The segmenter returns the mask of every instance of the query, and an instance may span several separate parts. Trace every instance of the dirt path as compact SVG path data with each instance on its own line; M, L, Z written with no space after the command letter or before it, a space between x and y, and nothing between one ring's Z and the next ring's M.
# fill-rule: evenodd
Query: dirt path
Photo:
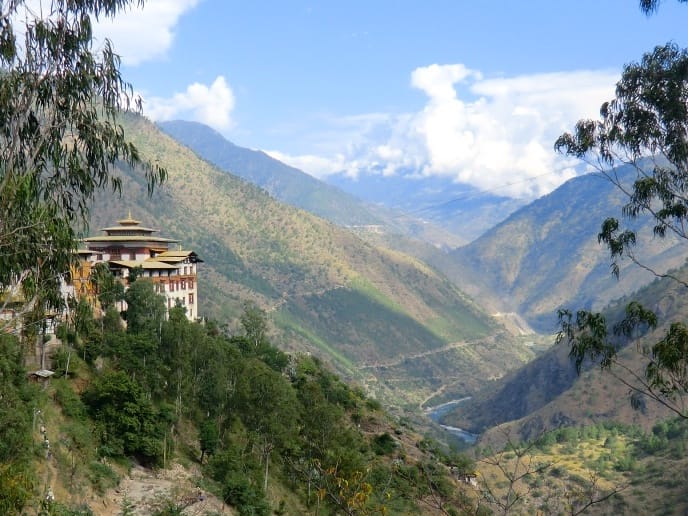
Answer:
M407 360L414 360L437 354L444 353L453 349L466 346L466 342L456 342L437 348L415 354L405 355L401 355L397 358L388 362L377 362L366 364L362 364L357 368L361 369L372 368L372 369L393 367L401 364Z
M198 476L178 465L174 465L164 471L154 471L139 467L133 468L128 476L122 479L117 488L109 490L101 500L91 502L90 505L95 515L104 516L117 516L127 504L134 515L148 515L166 506L171 502L178 508L183 508L183 514L188 515L221 514L234 514L230 508L224 505L220 499L203 491L199 498L199 491L194 482Z

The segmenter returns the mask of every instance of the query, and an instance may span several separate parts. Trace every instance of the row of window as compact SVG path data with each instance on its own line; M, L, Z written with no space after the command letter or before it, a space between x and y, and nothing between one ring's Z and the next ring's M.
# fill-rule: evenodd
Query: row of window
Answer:
M172 299L173 298L168 298L168 308L172 308L176 303L178 301L180 302L182 306L186 306L186 298L182 296L183 297L179 297ZM195 294L192 293L188 294L188 304L193 306L194 302L194 295Z
M187 280L185 279L174 281L170 281L169 286L169 291L171 292L188 289L191 290L194 288L194 282L191 278ZM167 287L165 282L159 283L159 288L160 292L165 292Z
M193 290L194 286L193 280L189 279L188 281L183 279L179 281L171 281L169 284L169 292L172 292L189 289L189 290ZM168 290L167 283L161 282L156 284L156 291L160 293L164 293Z

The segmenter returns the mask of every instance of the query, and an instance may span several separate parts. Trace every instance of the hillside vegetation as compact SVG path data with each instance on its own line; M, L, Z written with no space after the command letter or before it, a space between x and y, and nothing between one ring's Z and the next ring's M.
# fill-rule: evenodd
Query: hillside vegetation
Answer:
M164 298L156 294L151 280L139 279L130 284L127 294L126 328L113 306L97 318L84 300L75 307L74 323L58 328L59 339L50 340L47 365L56 373L43 387L30 382L22 364L25 355L33 362L14 335L0 335L0 379L4 401L0 410L0 514L181 514L184 509L213 513L229 505L240 515L327 513L416 513L426 504L432 514L470 503L444 463L449 460L437 446L427 443L408 426L393 422L376 401L367 398L360 389L349 387L313 356L283 354L265 339L263 314L254 306L245 308L242 331L233 335L223 334L217 324L188 322L182 307L173 308L166 320ZM160 468L168 475L177 470L178 485L159 491L156 499L144 498L135 484L145 473ZM121 497L120 481L133 490Z
M275 329L275 343L283 349L315 352L348 378L355 378L389 401L418 404L448 383L457 382L456 371L464 373L457 390L473 392L486 378L496 377L534 356L526 346L515 342L498 324L438 272L408 255L374 246L352 233L303 211L275 201L266 192L206 163L142 118L131 115L123 119L126 131L143 156L166 167L169 178L151 200L145 199L146 188L123 168L123 198L101 195L94 205L91 229L101 228L131 210L135 217L163 230L163 235L180 239L185 247L195 249L205 261L200 270L199 293L202 315L229 321L234 327L245 300L252 300L267 311ZM390 361L396 362L390 369L385 366Z
M575 363L568 357L569 349L565 344L553 347L519 370L510 374L467 403L463 404L445 418L449 424L482 432L496 425L508 426L514 434L523 439L533 438L543 431L562 426L591 424L604 420L609 420L638 425L647 430L658 420L671 414L668 410L656 403L642 399L641 410L634 410L631 405L629 388L607 372L584 362L580 377L576 372ZM654 280L631 297L655 312L662 324L636 341L620 340L620 360L626 367L642 376L647 357L640 351L664 332L671 320L684 318L683 314L688 313L688 302L684 296L685 285L670 278ZM622 319L623 309L629 298L621 298L605 309L605 316L612 322ZM671 272L674 277L684 281L688 278L688 265ZM487 439L494 437L494 433L488 432Z
M606 422L575 428L562 428L539 435L537 439L529 444L513 441L501 452L494 453L487 449L482 450L484 454L476 463L482 498L497 512L519 514L656 514L683 514L686 509L685 487L686 475L686 463L685 450L688 443L688 427L685 420L668 419L657 423L646 431L637 426Z

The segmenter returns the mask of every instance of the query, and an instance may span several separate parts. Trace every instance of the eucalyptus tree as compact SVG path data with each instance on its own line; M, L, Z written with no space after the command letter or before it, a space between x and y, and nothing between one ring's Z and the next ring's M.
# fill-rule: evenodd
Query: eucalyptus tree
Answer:
M165 170L143 160L134 145L127 140L116 116L123 110L140 110L141 102L133 97L133 89L121 76L119 58L108 39L96 50L93 44L93 22L102 18L113 18L128 7L144 5L141 0L7 0L0 3L0 283L4 286L3 301L19 300L25 312L38 305L54 306L60 304L59 279L75 261L76 227L87 222L90 201L98 189L109 188L118 193L122 179L114 173L112 166L120 161L140 170L145 176L149 191L165 178Z
M654 223L653 238L662 238L671 235L681 240L688 240L688 51L670 42L644 55L641 61L626 65L616 88L616 98L602 105L599 120L581 120L576 124L574 132L561 135L554 145L558 151L583 159L604 175L626 195L627 201L622 210L622 218L609 217L602 224L597 239L609 249L613 274L619 275L619 260L628 259L659 276L668 277L688 288L688 283L681 274L658 274L635 256L634 247L641 236L633 226L633 220L641 216L649 216ZM618 378L636 393L634 401L641 402L643 395L649 396L683 417L688 417L680 398L688 393L688 326L682 321L660 321L654 312L634 301L627 305L624 319L611 327L604 314L581 310L574 313L565 309L559 312L561 328L558 338L571 344L571 354L579 370L584 360L595 361L608 370L616 365L625 371ZM654 330L664 323L664 333L646 348L640 348L646 359L645 371L638 373L621 362L618 355L620 343ZM633 167L636 173L632 183L624 182L615 170L621 164ZM657 2L645 2L649 8L656 8Z

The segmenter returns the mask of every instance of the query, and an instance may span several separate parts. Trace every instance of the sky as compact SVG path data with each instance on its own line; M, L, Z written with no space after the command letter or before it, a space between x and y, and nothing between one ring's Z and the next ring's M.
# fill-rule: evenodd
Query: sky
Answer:
M579 171L577 162L553 152L554 139L581 118L596 117L602 102L611 99L624 64L639 60L643 53L669 41L688 47L688 6L665 0L657 13L649 17L641 13L636 0L519 1L513 0L382 0L314 1L146 0L144 9L132 9L94 30L98 42L110 37L122 59L122 73L144 100L144 115L155 121L182 119L208 124L237 145L262 150L317 177L342 172L354 178L364 174L405 174L415 177L440 176L515 198L530 199L547 193Z

